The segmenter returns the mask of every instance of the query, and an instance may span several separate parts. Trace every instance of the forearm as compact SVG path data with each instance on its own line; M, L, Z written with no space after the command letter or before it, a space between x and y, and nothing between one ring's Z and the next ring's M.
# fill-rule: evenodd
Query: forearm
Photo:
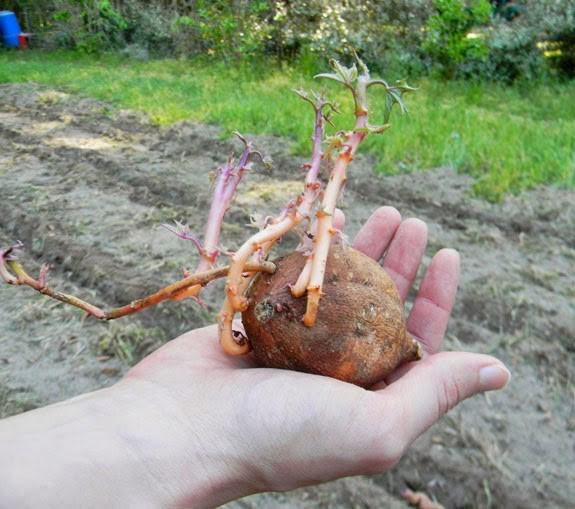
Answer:
M106 414L112 411L112 407L102 403L103 391L20 415L0 422L0 495L1 507L114 507L122 505L130 507L141 501L135 498L147 495L140 490L129 491L129 485L137 480L139 468L117 432L106 421Z
M0 421L0 507L43 507L47 508L88 507L156 508L161 507L213 507L234 497L236 486L222 465L225 459L214 457L206 443L190 443L188 430L168 425L162 430L162 424L169 421L161 415L164 409L152 409L121 385ZM201 432L196 437L201 441Z

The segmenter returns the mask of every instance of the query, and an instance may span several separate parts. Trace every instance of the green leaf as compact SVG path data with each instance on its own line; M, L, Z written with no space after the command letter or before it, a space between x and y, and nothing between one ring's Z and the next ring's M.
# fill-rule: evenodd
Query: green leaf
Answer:
M387 123L381 126L369 126L370 132L373 134L380 134L392 127L391 126L391 124Z
M336 60L333 59L330 61L330 65L335 72L331 74L325 73L314 76L314 78L323 78L332 79L348 85L352 83L357 80L358 74L357 68L355 64L350 68L346 67L341 64Z
M386 89L390 87L389 86L384 80L380 79L373 79L369 81L366 86L368 88L373 85L380 85L385 87Z
M304 100L310 103L315 106L315 105L314 101L310 98L306 91L302 89L293 89L291 90Z
M340 135L336 134L335 136L327 136L324 140L328 148L328 150L339 147L343 146L344 141Z
M357 68L354 64L351 68L347 69L348 83L353 83L351 82L357 81L356 80L358 76L358 72Z
M387 88L387 93L384 117L384 124L388 123L394 105L398 103L402 114L407 114L407 108L403 100L403 95L408 92L417 90L417 89L407 84L407 80L406 78L396 81L393 86Z
M408 92L417 90L417 88L409 86L407 82L407 78L404 78L404 79L396 81L393 87L402 91L402 94Z
M354 55L359 65L363 76L368 78L369 76L369 70L367 66L359 56L358 56L357 52L354 51Z
M331 79L342 83L345 83L342 78L338 75L337 74L333 74L323 73L324 74L319 74L314 76L314 79L321 78Z
M391 124L385 123L387 124L385 124L381 126L375 126L369 125L365 127L361 128L354 129L354 132L359 133L381 134L382 133L390 128L391 128Z

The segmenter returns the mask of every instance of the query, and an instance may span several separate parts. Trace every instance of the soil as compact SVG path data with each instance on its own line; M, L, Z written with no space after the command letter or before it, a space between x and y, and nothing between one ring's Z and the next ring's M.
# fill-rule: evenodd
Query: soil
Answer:
M400 494L406 488L423 491L447 508L534 507L574 507L575 487L575 191L541 188L494 205L473 197L473 181L446 168L386 178L375 177L371 160L359 156L353 164L342 205L350 239L376 206L395 205L404 217L417 216L428 222L430 232L426 263L440 247L455 247L462 254L462 282L444 348L489 353L501 358L511 369L514 379L504 391L477 396L459 405L417 441L396 468L384 475L351 478L283 494L267 493L232 502L227 508L406 508ZM161 130L136 113L118 110L106 103L70 95L35 84L0 84L0 246L20 240L27 246L21 258L33 274L44 260L54 265L49 278L53 286L98 304L121 305L178 279L181 267L195 263L192 247L158 226L176 219L187 221L193 231L201 233L210 200L209 175L238 145L235 140L223 139L217 127L184 122ZM114 383L142 355L185 330L213 322L221 301L222 282L208 286L203 308L190 301L167 303L117 322L101 323L28 289L0 285L0 416L10 415ZM254 169L241 184L243 191L230 209L222 238L231 251L244 239L250 212L277 213L301 188L301 159L291 156L289 142L271 137L251 137L275 162L271 170ZM282 242L284 252L297 245L295 235Z

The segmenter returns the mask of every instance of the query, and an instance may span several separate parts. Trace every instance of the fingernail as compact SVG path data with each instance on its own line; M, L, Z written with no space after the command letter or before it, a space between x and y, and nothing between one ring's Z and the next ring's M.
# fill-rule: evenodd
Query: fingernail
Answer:
M511 378L511 374L507 368L501 364L494 364L481 368L479 373L481 390L486 391L496 390L504 388L509 382Z

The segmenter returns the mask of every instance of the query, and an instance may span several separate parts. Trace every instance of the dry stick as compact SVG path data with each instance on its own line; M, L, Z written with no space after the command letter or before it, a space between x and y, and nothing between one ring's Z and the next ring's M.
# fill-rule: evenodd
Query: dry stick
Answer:
M308 217L318 195L319 183L317 179L323 155L321 145L323 139L324 117L323 108L327 105L333 109L332 105L319 97L315 103L302 93L299 95L313 105L315 113L315 124L314 135L312 139L313 149L312 160L306 175L304 191L298 198L296 202L297 208L291 211L281 220L269 225L246 241L232 257L226 287L226 294L227 298L218 316L220 342L224 351L231 355L241 355L250 351L250 344L245 337L236 337L232 329L233 319L236 312L244 311L247 307L248 303L243 294L249 284L241 280L244 265L252 254L261 249L266 254L280 237L295 227L302 221Z
M125 306L113 309L106 312L99 308L76 297L56 291L43 281L46 270L43 266L40 278L36 280L27 274L20 263L12 261L7 261L8 265L17 277L4 278L7 283L17 285L27 285L43 294L60 301L77 307L102 320L111 320L134 313L170 298L177 292L194 285L204 285L213 280L226 276L229 271L229 266L214 269L193 275L170 285L149 296L136 300ZM253 273L261 271L271 273L275 272L276 266L271 262L264 261L259 263L247 263L243 269L247 272Z

